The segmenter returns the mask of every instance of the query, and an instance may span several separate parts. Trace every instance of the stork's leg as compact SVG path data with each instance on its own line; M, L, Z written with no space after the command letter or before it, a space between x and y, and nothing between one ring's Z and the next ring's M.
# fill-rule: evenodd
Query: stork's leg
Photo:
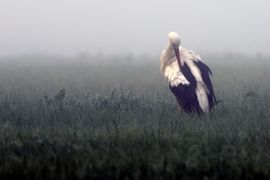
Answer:
M182 106L178 105L178 109L177 107L178 111L182 114L183 113L183 109Z
M177 108L180 113L182 114L184 111L183 107L181 103L181 101L179 97L175 96L177 101L178 107L179 108Z

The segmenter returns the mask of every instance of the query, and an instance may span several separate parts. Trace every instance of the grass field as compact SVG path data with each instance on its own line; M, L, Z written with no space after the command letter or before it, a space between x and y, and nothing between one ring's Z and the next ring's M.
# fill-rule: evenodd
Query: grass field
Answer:
M214 74L213 78L217 99L222 100L208 116L192 116L180 112L175 99L169 90L168 85L159 72L159 57L131 56L91 57L85 56L70 58L66 58L54 56L28 56L13 58L1 58L0 63L0 179L8 178L13 179L90 179L181 179L270 179L270 171L270 58L262 57L248 57L237 55L210 55L205 57L205 61L212 69Z

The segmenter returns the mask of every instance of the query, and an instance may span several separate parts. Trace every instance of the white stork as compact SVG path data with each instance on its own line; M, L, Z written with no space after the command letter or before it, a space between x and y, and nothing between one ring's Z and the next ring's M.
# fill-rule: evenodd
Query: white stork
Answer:
M216 103L216 100L210 76L212 73L210 69L207 65L202 62L200 56L193 51L180 47L180 39L178 34L174 32L170 32L168 35L169 41L168 47L164 49L161 54L160 59L161 66L160 67L161 72L168 80L170 89L175 96L180 106L184 111L188 113L192 113L196 112L197 114L208 113L211 109Z

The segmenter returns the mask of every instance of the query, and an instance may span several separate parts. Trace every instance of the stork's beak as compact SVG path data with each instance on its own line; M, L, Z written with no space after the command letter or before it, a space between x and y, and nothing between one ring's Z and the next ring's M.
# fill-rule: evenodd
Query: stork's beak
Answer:
M181 66L181 61L179 52L179 48L178 47L174 47L174 49L175 55L179 66L179 70Z

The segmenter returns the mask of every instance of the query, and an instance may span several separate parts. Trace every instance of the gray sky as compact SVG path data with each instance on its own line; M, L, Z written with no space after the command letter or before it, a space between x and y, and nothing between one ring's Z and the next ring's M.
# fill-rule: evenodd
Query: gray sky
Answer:
M186 47L197 51L206 53L219 52L229 52L255 54L258 52L269 55L270 39L270 0L166 0L71 0L0 0L0 56L7 55L13 55L37 53L47 54L62 54L71 55L81 52L95 53L101 51L105 53L148 53L153 55L159 53L167 45L167 33L172 30L178 32L182 39L182 45Z

